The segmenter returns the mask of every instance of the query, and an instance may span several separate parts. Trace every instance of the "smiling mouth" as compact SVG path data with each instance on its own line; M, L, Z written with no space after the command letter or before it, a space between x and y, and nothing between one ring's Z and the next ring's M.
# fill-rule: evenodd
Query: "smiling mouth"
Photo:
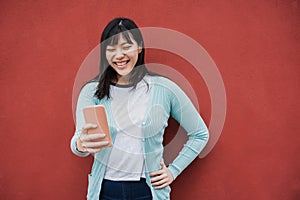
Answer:
M127 61L117 62L112 62L118 67L125 67L125 66L129 61L128 59Z

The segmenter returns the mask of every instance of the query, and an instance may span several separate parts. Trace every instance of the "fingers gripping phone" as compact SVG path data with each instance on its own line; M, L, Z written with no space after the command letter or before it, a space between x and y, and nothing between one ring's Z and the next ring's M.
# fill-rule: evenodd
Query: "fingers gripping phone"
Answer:
M83 108L83 112L86 124L87 123L96 124L97 126L97 128L91 129L88 130L88 134L100 133L104 133L105 135L105 137L100 139L99 141L107 141L110 143L106 146L112 146L112 141L109 129L106 113L105 108L103 105L93 105L95 106L91 106Z

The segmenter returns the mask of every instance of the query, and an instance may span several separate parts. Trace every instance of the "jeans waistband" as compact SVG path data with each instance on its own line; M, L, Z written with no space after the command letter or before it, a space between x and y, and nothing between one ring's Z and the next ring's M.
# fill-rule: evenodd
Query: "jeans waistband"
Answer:
M131 181L133 180L127 181L115 181L104 179L102 183L102 186L100 195L100 199L117 199L124 200L124 199L128 200L135 199L139 199L152 200L152 196L151 191L149 187L146 182L146 178L142 178L138 181Z

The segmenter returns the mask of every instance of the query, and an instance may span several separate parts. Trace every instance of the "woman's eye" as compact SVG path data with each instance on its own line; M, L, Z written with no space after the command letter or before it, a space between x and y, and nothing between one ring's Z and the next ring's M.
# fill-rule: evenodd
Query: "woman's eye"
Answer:
M111 52L112 52L116 49L106 49L106 51Z
M132 47L130 46L124 46L123 48L124 50L128 50Z

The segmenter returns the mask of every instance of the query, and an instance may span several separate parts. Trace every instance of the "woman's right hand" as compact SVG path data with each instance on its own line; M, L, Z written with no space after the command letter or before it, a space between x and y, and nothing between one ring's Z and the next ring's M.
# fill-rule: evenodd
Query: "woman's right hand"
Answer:
M102 150L101 149L109 144L109 142L107 141L99 141L99 139L103 139L105 136L105 134L103 133L98 133L88 134L88 130L97 128L97 125L95 124L85 124L85 125L82 129L82 131L76 142L77 150L81 151L79 152L89 153L93 153L93 154L98 152Z

